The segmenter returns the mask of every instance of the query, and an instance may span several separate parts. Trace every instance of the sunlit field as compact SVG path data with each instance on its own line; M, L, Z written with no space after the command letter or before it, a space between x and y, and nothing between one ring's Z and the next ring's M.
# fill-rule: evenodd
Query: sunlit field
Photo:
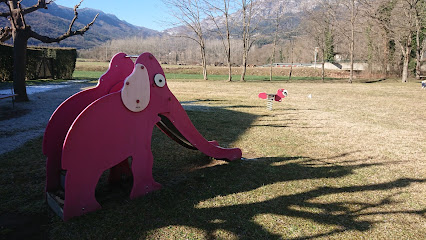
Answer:
M358 82L351 84L340 81L275 81L271 82L263 81L236 82L170 79L168 83L170 89L187 109L188 114L200 133L209 140L217 140L222 146L242 148L244 159L228 162L212 159L199 152L181 147L158 130L154 131L152 142L154 161L154 178L163 185L163 189L134 200L128 200L131 183L120 186L107 186L105 173L97 187L97 198L104 209L64 222L51 212L44 201L45 158L41 152L42 138L30 142L20 149L0 156L2 164L0 171L0 211L40 217L43 231L52 239L425 239L426 232L426 90L422 90L418 81L403 84L395 80L368 83ZM260 92L275 93L278 88L286 88L290 94L281 102L274 102L272 111L267 110L266 101L257 97ZM6 236L14 229L0 229L0 236Z

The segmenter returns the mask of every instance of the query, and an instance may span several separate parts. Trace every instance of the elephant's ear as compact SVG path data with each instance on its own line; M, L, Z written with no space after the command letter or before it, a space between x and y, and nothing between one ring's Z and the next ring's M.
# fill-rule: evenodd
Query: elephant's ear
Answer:
M121 96L123 104L132 112L139 112L143 110L148 106L150 99L150 84L149 77L147 69L144 65L140 64L136 64L134 69L132 73L128 76L124 82L123 88L121 92Z

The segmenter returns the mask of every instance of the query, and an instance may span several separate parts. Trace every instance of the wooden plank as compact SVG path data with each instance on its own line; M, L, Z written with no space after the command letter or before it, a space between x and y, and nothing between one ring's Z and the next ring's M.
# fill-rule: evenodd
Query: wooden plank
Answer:
M63 214L63 210L55 199L53 194L49 192L46 192L47 203L55 213L56 214L63 220L64 219Z
M0 99L11 98L9 97L13 98L18 95L16 94L0 94Z

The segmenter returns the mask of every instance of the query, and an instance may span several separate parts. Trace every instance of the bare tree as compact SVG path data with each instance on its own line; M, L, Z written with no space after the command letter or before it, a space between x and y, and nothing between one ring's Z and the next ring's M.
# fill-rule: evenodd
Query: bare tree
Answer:
M400 0L395 8L395 17L392 19L393 37L400 49L403 57L403 66L401 80L403 82L407 82L409 74L409 63L411 59L412 45L412 40L413 36L416 32L416 9L420 1L421 0Z
M346 38L350 43L349 53L350 61L350 74L348 82L351 83L353 82L354 59L355 39L356 27L358 19L359 9L359 0L329 0L327 1L329 9L333 12L332 16L334 17L335 28L340 30L340 34ZM348 31L347 26L349 22L350 29ZM345 13L349 12L349 16Z
M92 26L98 15L96 15L92 21L84 27L78 30L72 30L73 25L77 19L78 15L77 10L83 0L74 7L74 17L70 24L67 32L58 37L54 38L42 35L32 30L31 26L27 25L25 21L25 15L40 9L47 9L49 4L55 0L38 0L37 4L23 9L21 2L23 0L0 0L0 3L6 4L10 12L0 12L0 17L4 17L8 19L11 26L1 29L0 34L0 39L2 42L11 38L13 39L14 58L13 81L14 90L17 95L16 100L19 101L29 101L26 91L26 85L25 81L27 57L27 44L29 39L33 38L45 43L50 43L59 42L69 37L77 35L82 35Z
M416 78L420 80L421 55L423 51L423 43L421 39L422 32L425 26L424 17L425 19L425 2L421 0L382 0L377 3L373 0L362 0L363 4L367 4L370 6L365 9L372 9L372 6L376 5L377 6L373 12L375 14L369 14L381 27L384 33L383 38L385 49L384 53L388 54L390 48L389 44L391 38L401 50L402 60L402 72L401 77L402 82L407 82L409 73L409 63L411 59L411 55L414 50L416 54ZM413 36L415 39L416 48L413 49ZM385 57L385 61L389 61L389 57Z
M396 3L400 0L360 0L363 7L364 16L370 19L372 19L379 30L380 34L380 39L376 39L382 41L382 70L384 74L385 78L387 78L391 69L391 64L392 48L391 46L393 41L392 38L392 34L391 19L393 18L394 10Z
M240 81L245 81L245 77L247 68L247 63L249 52L251 47L254 42L252 39L252 35L255 29L252 24L252 21L254 13L253 9L255 0L242 0L242 10L241 8L242 14L242 31L243 48L242 65L243 69L241 74L241 78Z
M355 0L350 0L350 8L351 16L350 20L351 26L351 32L350 43L351 41L350 48L350 74L349 83L352 83L353 79L354 61L354 57L355 37L355 23L358 12L358 8L357 1Z
M279 1L279 6L277 12L276 10L276 15L274 19L273 20L275 23L275 31L273 41L273 47L271 56L270 61L270 81L272 81L273 73L272 68L273 70L273 64L275 61L275 57L276 49L278 38L279 30L281 22L281 20L283 12L283 1Z
M163 0L166 6L169 6L171 14L177 21L179 25L183 25L189 30L188 34L181 34L176 36L190 39L194 41L199 45L202 62L203 72L203 76L204 80L208 80L207 71L206 47L206 43L205 39L204 30L202 26L202 21L204 16L203 7L201 6L203 2L202 0Z
M332 47L328 46L334 44L329 42L332 29L331 18L332 15L329 13L329 9L325 3L321 2L316 9L305 9L305 18L303 22L303 27L307 32L308 36L312 39L315 46L315 54L320 53L321 59L321 72L322 80L324 83L325 77L325 70L326 52L328 48Z
M421 57L423 50L423 42L421 41L422 29L423 31L425 27L426 9L426 5L425 1L417 1L417 2L414 7L415 17L415 22L416 44L416 78L418 81L421 77Z
M204 0L208 8L206 13L211 21L213 21L216 27L216 31L221 39L226 57L228 69L228 81L232 81L232 73L231 52L231 46L230 23L229 25L230 17L230 0L223 0L223 4L220 4L221 0L215 1L208 0ZM217 16L219 12L221 16Z

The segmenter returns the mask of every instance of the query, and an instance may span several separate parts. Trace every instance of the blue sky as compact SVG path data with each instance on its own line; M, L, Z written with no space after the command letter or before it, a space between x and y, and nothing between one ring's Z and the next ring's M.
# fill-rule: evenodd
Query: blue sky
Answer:
M113 0L84 0L80 8L84 8L86 7L100 10L104 12L116 15L119 19L124 20L134 25L161 31L171 26L165 25L163 21L170 19L170 15L167 13L167 9L164 5L161 0L123 0L119 1ZM79 0L55 0L56 4L72 8L79 3Z

